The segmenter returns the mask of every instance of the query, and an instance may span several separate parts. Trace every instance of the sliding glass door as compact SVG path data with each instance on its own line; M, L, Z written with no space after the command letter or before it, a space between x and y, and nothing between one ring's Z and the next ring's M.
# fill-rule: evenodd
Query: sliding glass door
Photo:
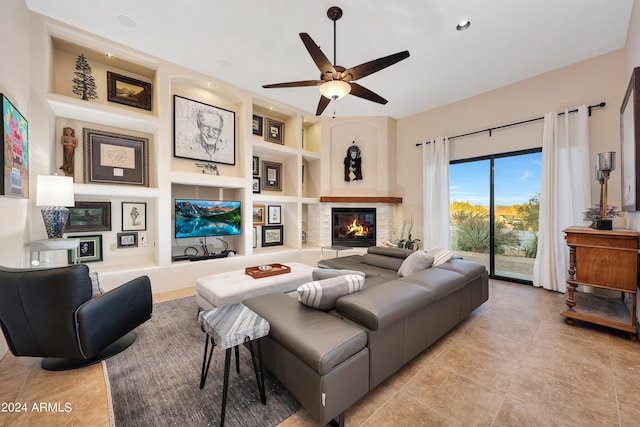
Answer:
M531 283L537 246L540 181L542 154L540 149L535 149L451 162L450 166L451 234L451 245L453 250L464 258L484 263L492 277L527 283Z

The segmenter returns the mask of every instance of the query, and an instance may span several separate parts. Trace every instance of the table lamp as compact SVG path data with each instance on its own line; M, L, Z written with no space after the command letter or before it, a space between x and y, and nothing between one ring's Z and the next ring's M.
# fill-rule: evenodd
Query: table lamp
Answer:
M597 155L596 169L602 173L603 180L601 205L602 209L602 215L601 219L598 219L596 223L596 228L599 230L612 230L612 220L607 219L607 193L608 181L611 171L615 170L616 164L616 152L604 152Z
M37 175L37 189L36 206L44 206L41 211L47 234L49 239L58 239L62 238L69 215L68 206L74 206L74 196L73 177L53 175Z

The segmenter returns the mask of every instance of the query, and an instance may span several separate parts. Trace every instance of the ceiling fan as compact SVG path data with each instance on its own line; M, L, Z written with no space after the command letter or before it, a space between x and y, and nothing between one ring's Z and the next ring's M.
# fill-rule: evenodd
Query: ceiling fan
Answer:
M348 69L336 64L336 21L341 18L343 13L341 8L334 6L327 10L327 17L334 22L334 58L333 65L307 33L300 33L299 35L308 51L321 73L319 80L310 80L263 85L263 88L278 88L312 86L320 86L321 95L316 112L317 116L321 115L331 100L337 100L348 94L381 104L387 104L387 100L377 94L355 82L357 80L381 70L409 57L409 53L407 50L367 62Z

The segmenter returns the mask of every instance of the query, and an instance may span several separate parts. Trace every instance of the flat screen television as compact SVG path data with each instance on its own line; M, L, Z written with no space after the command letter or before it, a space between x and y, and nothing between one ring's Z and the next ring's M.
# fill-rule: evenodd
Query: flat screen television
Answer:
M241 201L214 200L175 199L175 238L187 238L236 235L241 234Z

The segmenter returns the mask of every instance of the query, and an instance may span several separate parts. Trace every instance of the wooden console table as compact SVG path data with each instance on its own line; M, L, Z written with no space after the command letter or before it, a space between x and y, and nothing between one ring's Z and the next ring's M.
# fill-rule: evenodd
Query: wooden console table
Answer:
M561 312L568 324L574 324L576 319L632 333L632 340L637 341L636 308L639 237L640 233L629 230L597 230L586 227L570 227L563 230L570 253L570 257L567 284L567 290L565 298L567 309ZM622 292L622 298L609 297L575 291L578 285L612 290ZM625 299L625 295L631 299L629 308Z

